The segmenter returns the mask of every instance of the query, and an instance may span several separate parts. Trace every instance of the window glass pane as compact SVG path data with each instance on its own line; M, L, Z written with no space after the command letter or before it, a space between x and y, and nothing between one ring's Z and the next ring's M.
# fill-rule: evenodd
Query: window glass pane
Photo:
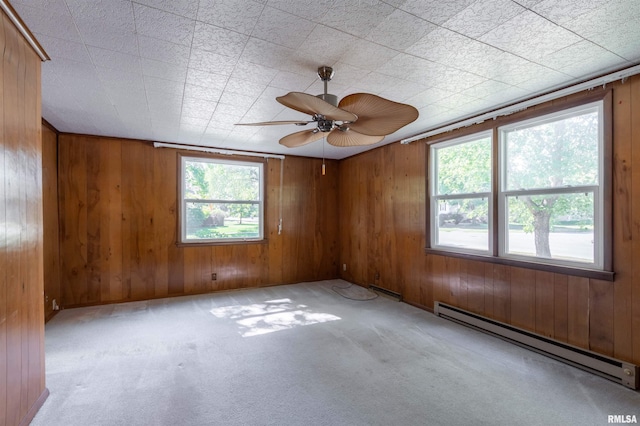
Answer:
M526 196L513 196L507 197L508 228L507 233L507 252L511 254L531 256L542 258L594 263L594 200L593 193L581 194L557 194Z
M455 194L462 194L478 192L491 192L491 137L486 137L481 139L445 147L434 149L436 169L436 190L438 195Z
M583 185L598 185L599 135L598 112L591 112L580 115L513 130L508 130L503 133L506 165L506 190L515 190Z
M245 203L210 203L188 202L186 206L186 227L187 239L237 239L256 238L260 237L260 219L259 204Z
M260 169L259 165L230 164L191 160L186 160L185 165L185 198L190 199L229 200L258 201L260 193Z
M436 241L437 245L461 248L487 251L489 249L488 210L489 206L487 197L483 199L477 198L471 198L467 199L445 200L438 200L437 206Z

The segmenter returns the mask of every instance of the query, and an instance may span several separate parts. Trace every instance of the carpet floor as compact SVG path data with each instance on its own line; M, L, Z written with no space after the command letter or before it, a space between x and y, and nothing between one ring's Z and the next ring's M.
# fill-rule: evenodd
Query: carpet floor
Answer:
M369 292L339 280L63 310L45 326L46 380L50 395L31 425L357 425L606 425L610 415L640 416L640 394L610 381L501 340L434 316L430 313L383 296L372 299Z

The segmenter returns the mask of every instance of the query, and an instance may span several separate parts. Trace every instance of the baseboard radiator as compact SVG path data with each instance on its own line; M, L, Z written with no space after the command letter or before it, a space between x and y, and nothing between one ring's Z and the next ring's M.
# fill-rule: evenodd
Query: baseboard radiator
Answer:
M639 389L639 370L638 366L571 345L497 321L436 301L434 305L434 313L439 316L495 336L566 363L616 382L633 389Z

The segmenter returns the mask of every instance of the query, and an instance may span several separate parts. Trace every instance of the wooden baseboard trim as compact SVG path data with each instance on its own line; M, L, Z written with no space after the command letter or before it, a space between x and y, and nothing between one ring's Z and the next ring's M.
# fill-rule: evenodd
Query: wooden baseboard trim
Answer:
M31 407L25 416L18 425L20 426L28 426L31 422L50 394L48 388L45 387L39 398L35 402Z

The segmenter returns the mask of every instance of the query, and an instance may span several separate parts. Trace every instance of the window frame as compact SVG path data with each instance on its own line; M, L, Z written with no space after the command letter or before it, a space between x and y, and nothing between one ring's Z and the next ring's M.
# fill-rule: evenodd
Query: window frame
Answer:
M498 257L509 258L523 261L589 269L600 271L604 268L603 232L604 168L604 103L599 100L570 108L503 125L497 128L498 140L499 175L498 180L498 238ZM594 185L583 185L526 189L518 190L508 189L507 154L505 134L510 131L555 122L588 113L590 111L598 113L598 148L599 152L598 165L598 183ZM508 252L508 219L507 203L508 197L530 195L548 195L552 194L565 195L593 192L594 214L594 263L588 263L550 258L539 259L534 256L523 255Z
M177 219L177 228L178 232L177 245L182 246L225 245L238 244L257 243L266 242L265 232L266 212L265 200L266 186L265 161L261 161L253 159L232 159L216 156L185 154L178 154L178 172L177 176L178 196L177 201L179 205ZM194 161L198 162L220 164L253 166L258 167L260 178L258 201L250 200L221 200L185 199L186 190L185 167L187 161ZM259 215L259 236L252 238L217 238L195 239L187 239L186 205L191 202L199 202L233 204L237 203L246 204L254 204L258 205Z
M427 169L426 178L426 240L425 253L480 261L503 265L512 266L582 277L592 278L607 281L614 281L615 275L612 266L612 244L613 236L612 215L613 183L613 125L612 88L580 93L561 102L547 104L508 115L502 116L451 132L445 136L437 135L426 140L425 160ZM602 102L601 130L602 134L601 142L600 180L601 195L600 212L602 219L600 232L602 257L601 269L596 269L590 265L576 264L562 264L539 261L532 257L521 257L515 256L501 257L499 252L504 243L500 239L499 231L500 225L498 216L504 214L500 209L499 193L502 188L499 175L502 163L499 159L499 128L556 113L598 102ZM462 138L470 137L483 132L492 132L492 179L493 231L490 237L493 244L493 251L488 255L477 253L432 246L432 224L434 220L433 205L431 198L431 185L436 185L431 170L431 146Z
M434 156L434 152L438 149L447 148L466 143L475 142L489 137L491 146L493 143L493 132L490 130L486 130L462 136L429 146L428 148L430 157L434 160L428 162L428 169L430 186L427 189L429 196L430 205L428 210L433 212L438 211L438 203L440 200L481 199L488 198L488 233L487 250L483 250L466 247L459 247L437 244L439 226L436 220L429 219L430 233L430 247L437 249L462 253L490 255L494 251L493 224L494 206L492 201L493 199L494 175L490 169L490 186L491 190L487 192L479 192L448 194L439 195L437 186L438 182L437 177L438 170L437 157Z

